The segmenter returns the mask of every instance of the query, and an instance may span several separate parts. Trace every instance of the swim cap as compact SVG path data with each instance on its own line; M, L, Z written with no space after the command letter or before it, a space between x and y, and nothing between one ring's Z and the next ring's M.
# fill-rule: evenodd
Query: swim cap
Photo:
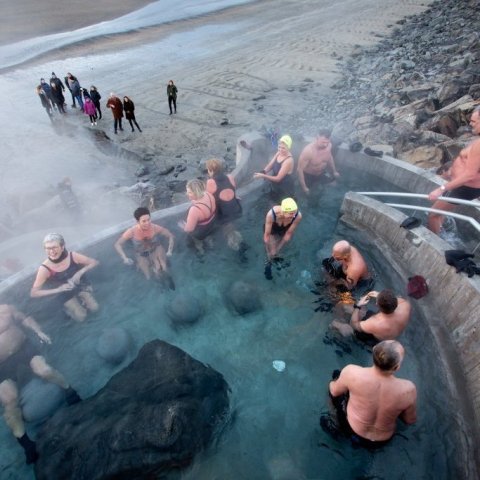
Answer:
M281 201L281 211L287 213L296 211L298 208L296 202L291 198L287 198Z
M281 142L285 144L290 151L292 144L292 138L288 135L283 135L279 140L279 142Z

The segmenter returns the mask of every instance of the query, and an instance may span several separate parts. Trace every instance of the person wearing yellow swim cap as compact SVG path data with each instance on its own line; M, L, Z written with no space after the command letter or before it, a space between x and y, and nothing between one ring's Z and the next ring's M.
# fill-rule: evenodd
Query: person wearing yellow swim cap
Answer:
M275 155L262 171L254 173L253 179L262 178L270 182L271 188L271 195L275 201L279 201L283 198L294 196L294 160L290 150L292 146L292 138L288 135L283 135L280 139L278 145L278 149Z
M302 214L299 211L295 200L289 197L282 200L281 204L274 206L267 212L264 229L264 239L267 255L267 262L265 272L267 279L271 279L271 260L277 256L286 243L290 241L296 229L302 218Z

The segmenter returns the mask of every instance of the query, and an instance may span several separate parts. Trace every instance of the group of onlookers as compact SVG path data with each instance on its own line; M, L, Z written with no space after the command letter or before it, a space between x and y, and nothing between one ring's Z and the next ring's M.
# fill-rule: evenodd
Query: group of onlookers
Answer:
M91 126L95 126L102 117L100 101L102 97L94 85L88 90L80 85L78 78L69 72L64 78L64 82L52 72L50 81L46 82L44 78L41 78L40 83L36 88L37 93L43 106L52 122L54 110L61 114L66 114L66 102L64 94L67 88L71 95L72 101L71 108L78 108L88 116ZM142 132L135 115L135 105L131 98L127 96L123 96L123 101L112 92L109 97L105 107L111 109L114 122L114 133L117 134L118 130L123 131L122 118L125 116L129 123L132 132L134 132L136 127L139 132ZM177 113L177 102L176 104L178 90L172 79L167 83L167 95L170 114Z

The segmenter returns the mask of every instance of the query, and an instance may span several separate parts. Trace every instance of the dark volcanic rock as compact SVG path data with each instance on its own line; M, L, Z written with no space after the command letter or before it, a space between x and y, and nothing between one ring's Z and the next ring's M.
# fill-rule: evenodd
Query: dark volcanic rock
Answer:
M57 412L43 427L37 438L37 447L40 456L35 467L36 480L68 479L73 480L111 480L158 479L170 471L190 464L196 454L207 447L227 419L229 410L228 385L221 374L191 357L180 349L160 340L156 340L144 345L137 357L128 367L118 373L93 397Z

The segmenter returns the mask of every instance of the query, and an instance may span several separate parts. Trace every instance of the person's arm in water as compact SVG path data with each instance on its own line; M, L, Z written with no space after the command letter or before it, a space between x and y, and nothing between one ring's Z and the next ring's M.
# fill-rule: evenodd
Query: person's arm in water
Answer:
M360 307L366 306L368 304L370 297L370 293L369 293L360 298L360 299L355 305L352 314L350 322L350 324L355 331L359 331L360 332L364 331L362 327L361 326Z
M350 371L350 365L348 365L342 369L337 379L333 380L329 383L329 392L332 397L338 397L344 394L349 392L348 383L348 379Z
M70 280L74 285L78 285L83 275L97 266L99 263L97 260L76 252L72 252L72 257L73 261L78 264L84 266L80 270L75 273L70 279Z
M309 194L309 190L310 191L305 182L304 170L308 165L310 158L308 151L308 147L304 148L300 155L298 163L297 172L298 177L300 185L305 194Z
M409 387L404 394L410 396L410 405L401 413L400 418L403 422L409 425L415 423L417 419L416 407L416 403L417 393L415 385L411 382L407 380L404 381L409 383Z
M17 309L13 306L10 306L10 312L14 320L21 322L24 327L29 329L33 331L40 339L43 342L50 344L52 343L50 337L44 333L40 326L31 316L27 316L22 312Z
M167 238L169 242L167 252L166 251L167 256L171 256L173 252L173 250L175 239L174 235L166 228L162 227L158 225L154 224L155 232L158 233Z
M133 232L129 229L123 233L119 238L114 245L115 249L126 265L133 265L133 260L126 255L124 249L123 250L123 245L133 237Z
M329 159L327 164L330 171L334 177L334 178L338 178L340 175L336 168L334 161L333 156L331 152L332 146L330 142L326 150L328 150L330 154Z

